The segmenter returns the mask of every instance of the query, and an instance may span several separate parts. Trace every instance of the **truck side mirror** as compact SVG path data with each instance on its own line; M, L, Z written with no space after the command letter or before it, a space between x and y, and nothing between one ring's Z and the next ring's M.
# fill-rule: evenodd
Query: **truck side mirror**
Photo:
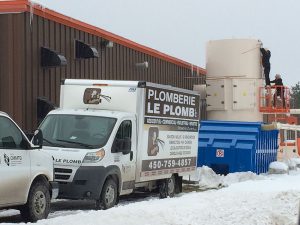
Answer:
M43 135L41 130L39 129L37 129L34 133L32 140L32 144L35 146L39 146L37 147L42 148L43 142Z

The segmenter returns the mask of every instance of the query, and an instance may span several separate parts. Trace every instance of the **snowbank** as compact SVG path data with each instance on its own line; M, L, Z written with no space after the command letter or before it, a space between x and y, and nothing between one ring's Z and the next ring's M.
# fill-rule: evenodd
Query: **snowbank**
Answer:
M194 175L194 176L187 178L193 181L196 181L199 186L200 190L213 189L217 189L219 188L228 186L235 183L251 180L259 180L264 179L264 177L251 172L241 172L228 174L227 176L219 175L215 173L212 169L206 166L197 169L197 171Z
M198 172L202 179L202 184L209 186L218 185L228 185L227 187L217 190L211 190L203 192L198 192L184 193L175 198L159 199L156 197L150 197L133 202L126 201L111 209L104 211L97 211L85 208L83 204L80 210L73 210L60 206L68 203L66 201L56 201L55 204L59 210L50 214L49 219L38 221L38 225L70 224L75 225L145 225L158 225L203 225L251 225L255 224L260 225L295 225L298 217L300 194L300 171L291 171L290 174L258 175L251 173L240 173L230 174L225 177L214 174L208 167L203 167ZM9 215L9 211L0 212L0 219L4 214ZM79 204L76 208L80 208Z
M289 166L285 163L277 161L270 163L269 168L269 173L274 174L281 174L288 173L289 169Z
M300 158L292 158L291 161L293 161L295 163L296 167L300 167Z
M184 193L178 197L160 200L156 198L152 198L144 201L121 205L112 209L104 211L78 211L72 216L69 211L51 214L51 219L40 221L36 224L47 225L57 224L88 225L115 225L119 224L126 225L140 225L144 224L151 225L163 224L170 225L228 225L251 225L255 224L262 225L295 225L297 220L300 195L300 173L289 175L274 175L262 176L254 176L247 173L228 178L232 184L225 188L203 192ZM246 177L250 177L249 181L234 183Z
M200 168L199 167L197 171L199 175L199 188L203 190L204 189L208 189L219 188L224 187L223 181L223 177L219 175L218 175L210 168L206 166L204 166Z

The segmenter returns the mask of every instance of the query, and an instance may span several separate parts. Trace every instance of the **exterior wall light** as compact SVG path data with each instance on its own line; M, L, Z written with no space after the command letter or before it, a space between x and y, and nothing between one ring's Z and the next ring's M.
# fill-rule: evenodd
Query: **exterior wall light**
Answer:
M147 69L149 67L149 63L146 61L141 63L136 63L136 67L144 69Z
M114 42L107 40L102 40L100 43L101 48L113 48L114 44Z

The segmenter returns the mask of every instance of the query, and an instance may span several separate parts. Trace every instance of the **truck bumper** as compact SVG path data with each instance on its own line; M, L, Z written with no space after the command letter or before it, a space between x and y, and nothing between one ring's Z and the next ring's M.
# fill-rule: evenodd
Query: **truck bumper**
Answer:
M69 183L65 182L59 182L59 198L72 199L99 199L100 195L103 185L107 176L107 168L100 166L93 166L89 167L81 167L77 170L72 182Z
M52 199L56 199L58 197L59 191L59 183L57 182L50 182L51 192L51 197Z

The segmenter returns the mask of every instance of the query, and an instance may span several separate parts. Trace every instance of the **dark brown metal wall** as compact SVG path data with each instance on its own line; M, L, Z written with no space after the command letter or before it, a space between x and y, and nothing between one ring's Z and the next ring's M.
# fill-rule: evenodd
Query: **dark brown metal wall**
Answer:
M24 129L29 131L35 129L37 124L37 97L44 96L59 106L59 99L60 81L65 78L104 79L137 80L142 80L175 86L188 89L193 89L193 84L201 84L205 83L205 75L195 79L187 78L193 76L191 68L186 68L114 43L113 48L101 48L100 43L103 38L80 31L35 15L31 17L29 13L14 14L0 15L0 28L1 32L0 39L0 110L8 112ZM66 57L68 65L64 67L48 68L42 68L40 65L40 47L47 47L60 53ZM100 55L100 58L88 59L75 59L75 40L80 40L92 46L96 47ZM148 60L149 64L149 69L142 69L135 66L136 63L140 63Z
M22 115L22 108L24 104L23 92L24 72L23 70L24 66L23 53L24 55L24 45L22 41L24 38L24 33L23 18L19 16L11 15L0 15L0 32L1 30L0 39L0 110L4 111L13 116L16 121L21 124L23 118Z

